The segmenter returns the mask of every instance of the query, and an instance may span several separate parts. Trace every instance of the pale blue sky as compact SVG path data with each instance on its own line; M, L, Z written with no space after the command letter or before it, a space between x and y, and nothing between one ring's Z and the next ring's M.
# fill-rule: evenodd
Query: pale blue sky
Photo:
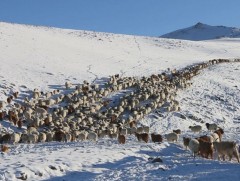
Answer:
M222 25L234 27L240 27L240 0L0 0L0 21L35 25L52 26L56 27L107 32L126 34L157 36L182 28L190 26L199 22L205 23L211 25Z

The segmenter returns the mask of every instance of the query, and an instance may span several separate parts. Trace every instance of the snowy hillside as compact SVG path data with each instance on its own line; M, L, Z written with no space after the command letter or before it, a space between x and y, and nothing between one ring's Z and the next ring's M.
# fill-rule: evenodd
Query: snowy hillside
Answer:
M212 39L227 38L225 37L232 38L239 38L240 36L240 29L238 28L229 27L221 26L212 26L205 24L201 23L197 23L197 24L188 28L181 29L173 32L162 35L161 37L164 38L178 39L189 40L197 41L202 40L208 40Z
M150 133L154 132L164 135L175 129L183 130L177 143L169 143L165 138L162 144L153 143L150 138L149 143L138 142L135 135L127 135L126 144L119 144L117 139L106 136L95 142L86 141L62 142L53 141L44 143L29 144L25 143L6 144L10 148L9 152L0 154L0 180L6 181L13 180L49 180L54 181L63 180L67 181L82 180L177 180L240 180L239 165L235 157L230 161L218 161L215 151L213 160L198 156L194 159L189 150L185 149L182 143L183 135L193 138L211 133L206 128L205 123L215 123L224 129L223 140L230 140L240 144L240 62L229 62L210 66L202 70L195 76L191 80L188 87L176 90L175 101L179 102L180 109L168 112L165 106L154 110L140 119L137 126L150 126ZM240 57L240 38L224 38L216 40L200 41L192 41L151 37L145 37L85 31L61 29L46 27L39 27L4 23L0 23L0 101L5 101L14 91L19 91L19 97L5 107L0 108L0 113L15 107L15 103L23 101L25 97L30 95L35 87L44 92L59 89L61 94L71 95L75 90L75 85L82 84L83 80L107 86L106 82L111 75L119 74L121 78L128 76L140 78L146 78L153 74L160 75L164 72L168 74L174 69L180 69L197 63L206 62L215 58L226 58L232 60ZM108 108L113 110L114 104L118 103L121 96L134 92L134 88L128 87L120 91L116 90L104 97L112 103ZM0 123L0 131L21 132L26 131L26 125L19 129L6 115ZM194 125L201 125L203 129L200 133L193 133L188 127ZM67 104L57 104L46 108L62 111ZM75 121L77 111L60 120L68 125L66 117ZM64 85L67 80L74 84L68 91ZM166 98L166 104L171 104L172 102ZM82 98L86 95L81 93L78 98ZM59 95L54 95L49 97L54 99ZM34 112L33 117L40 115ZM141 105L147 107L148 103ZM164 80L167 86L169 82ZM89 107L83 105L84 109Z
M55 87L55 85L63 85L67 79L74 83L79 83L85 80L92 81L97 78L106 77L118 73L124 76L141 76L163 71L169 68L179 68L191 64L204 61L215 58L239 58L239 45L240 39L228 39L203 42L196 42L149 37L143 37L114 34L72 30L68 30L44 27L38 27L4 23L0 23L0 60L1 64L0 69L0 81L2 82L0 89L1 92L0 99L4 98L4 93L1 89L1 87L5 87L7 91L18 90L25 90L25 86L30 89L38 88L44 91Z

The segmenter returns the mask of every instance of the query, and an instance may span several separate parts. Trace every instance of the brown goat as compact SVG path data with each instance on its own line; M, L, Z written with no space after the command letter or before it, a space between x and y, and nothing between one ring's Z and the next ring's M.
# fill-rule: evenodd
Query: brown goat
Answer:
M4 112L0 112L0 121L2 121L4 119L5 115L5 113Z
M126 139L125 135L120 135L119 133L118 138L119 145L120 144L125 144L126 140Z
M156 134L152 133L151 136L152 142L155 142L153 143L158 142L159 143L163 141L162 135L158 134Z
M191 139L191 138L183 137L183 143L187 150L188 145L189 147L189 143Z
M200 140L207 142L212 142L214 140L211 140L211 136L210 136L205 135L201 136L195 139Z
M210 158L213 159L213 143L207 142L202 139L197 140L199 141L199 152L201 156L208 159L208 158L210 154Z
M214 133L218 134L219 138L220 143L222 140L222 136L224 133L223 129L221 128L217 129L219 130L214 131Z
M23 125L23 121L22 120L18 120L17 123L18 128L21 129Z
M9 147L5 145L1 145L1 152L7 153L8 151L9 153Z
M129 123L130 128L135 127L136 127L136 121L133 121Z
M148 133L144 133L138 134L140 133L135 133L136 136L138 140L139 141L143 140L144 142L148 143L149 139L149 134Z

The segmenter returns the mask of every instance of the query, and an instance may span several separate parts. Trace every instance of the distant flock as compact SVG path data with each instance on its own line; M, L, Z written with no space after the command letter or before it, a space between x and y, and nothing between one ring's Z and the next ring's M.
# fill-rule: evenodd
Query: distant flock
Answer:
M35 88L29 96L20 99L21 92L12 92L6 100L0 101L0 121L4 120L20 131L15 132L11 132L5 127L1 128L0 140L2 152L7 152L10 148L5 144L30 143L47 142L56 141L60 142L83 141L87 140L96 142L99 139L106 137L117 139L120 144L125 144L128 135L135 135L138 141L149 142L151 136L151 141L155 143L160 143L165 139L169 142L177 142L181 133L180 129L174 130L163 135L159 133L150 133L149 126L139 124L139 120L157 109L164 111L181 111L179 102L175 99L178 90L189 87L191 78L199 74L200 70L215 64L230 62L240 62L240 59L231 60L225 59L216 59L206 62L193 65L180 70L169 70L160 74L154 74L148 77L122 77L118 74L112 76L103 84L91 84L86 81L78 85L73 85L70 81L66 82L64 90L54 90L50 92L42 92ZM230 160L234 155L239 163L239 155L235 141L222 141L223 129L214 124L206 123L207 129L213 133L209 136L205 135L194 138L183 137L183 144L192 151L194 157L198 154L206 158L213 158L213 152L216 150L219 160L221 156L225 161L225 156L228 156ZM196 134L202 130L202 126L198 125L194 125L189 127L192 132Z

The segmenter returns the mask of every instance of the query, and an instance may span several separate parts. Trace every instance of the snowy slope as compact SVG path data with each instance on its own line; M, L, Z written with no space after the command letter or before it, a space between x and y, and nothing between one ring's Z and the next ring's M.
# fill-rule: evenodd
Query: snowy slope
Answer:
M197 23L196 25L186 28L175 31L165 34L160 37L164 38L179 39L187 40L191 40L195 41L204 40L217 39L226 37L231 38L239 38L240 36L240 29L238 28L229 27L221 26L212 26L205 24L201 23Z
M100 139L97 143L85 142L63 143L27 144L12 145L10 153L1 155L0 174L0 180L17 180L16 177L20 177L22 172L28 176L28 180L49 180L53 181L64 180L70 181L79 180L152 180L198 180L203 181L207 179L214 180L240 180L239 165L235 158L230 162L217 161L214 154L215 160L209 160L199 157L193 159L189 150L185 150L182 144L182 137L187 136L196 137L200 134L194 134L187 128L191 125L199 124L203 126L203 132L199 135L204 135L208 133L206 127L198 120L203 120L211 123L215 122L224 128L225 132L223 136L223 140L232 140L240 142L240 102L239 98L240 88L240 64L231 63L214 66L206 70L201 72L201 74L194 78L192 87L181 91L177 97L181 104L182 111L166 113L161 117L157 114L151 114L140 122L151 127L151 132L168 133L173 129L180 128L183 132L178 143L169 143L165 142L161 144L147 143L139 143L134 136L128 136L126 145L119 145L115 139ZM151 158L161 158L163 163L152 163ZM186 115L186 119L179 118L179 114ZM194 119L189 115L191 115L199 119Z
M195 42L160 38L132 36L115 34L90 32L86 31L68 30L53 28L29 26L14 24L0 23L0 60L1 64L0 69L0 80L2 83L0 89L0 99L5 98L1 87L4 87L8 92L14 90L21 90L38 88L44 91L55 87L55 85L63 85L67 79L74 83L79 83L85 80L92 81L97 78L101 78L118 73L125 76L133 75L134 76L149 75L153 73L160 72L169 68L177 68L194 63L204 61L215 58L239 58L239 45L240 39L228 39L203 42Z
M169 143L165 142L159 145L151 143L139 143L134 136L128 136L126 145L119 145L115 139L101 139L96 143L85 142L63 143L20 144L10 145L10 152L0 155L0 180L15 180L22 175L27 175L28 180L137 180L227 180L240 180L239 165L234 158L231 162L217 161L215 156L215 160L208 160L198 157L194 160L191 156L190 151L182 147L182 136L196 136L189 131L188 126L197 124L204 125L200 120L211 123L215 122L225 129L224 140L233 140L239 143L240 137L240 102L239 98L240 88L240 63L230 63L212 66L202 72L192 80L193 84L190 88L178 92L177 99L180 103L181 111L177 112L164 113L161 115L153 113L141 120L141 124L150 125L150 132L169 133L173 129L180 128L183 132L178 143ZM76 84L84 80L93 81L97 78L101 79L110 75L118 73L124 76L147 76L153 73L159 73L169 68L181 68L194 63L205 61L215 58L240 58L240 39L234 38L195 42L191 41L149 37L143 37L92 32L20 25L4 23L0 23L0 100L5 100L7 95L15 90L26 91L37 87L41 90L47 90L61 87L67 79ZM152 163L150 158L160 157L163 163ZM0 123L11 130L12 126L6 120ZM186 119L180 118L180 114L185 115ZM201 134L207 134L206 127Z

